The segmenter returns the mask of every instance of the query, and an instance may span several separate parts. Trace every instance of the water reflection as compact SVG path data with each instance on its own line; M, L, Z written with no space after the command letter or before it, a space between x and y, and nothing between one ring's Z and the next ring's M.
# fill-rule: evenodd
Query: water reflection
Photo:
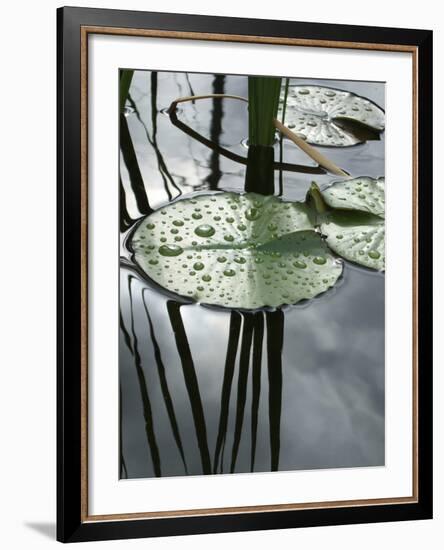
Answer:
M153 417L151 404L149 396L147 384L142 364L138 341L135 330L134 322L133 307L132 284L134 277L130 276L128 279L128 291L131 313L131 332L133 344L132 353L138 381L145 423L145 431L151 455L154 473L156 477L161 477L161 469L159 452L153 422Z
M220 145L220 136L222 132L223 106L223 102L215 98L213 100L210 131L210 138L211 142L218 146ZM210 190L217 190L222 174L220 167L219 153L215 147L211 152L209 162L211 170L204 183L207 183ZM215 75L213 81L212 92L215 94L223 94L225 86L225 75Z
M119 129L120 133L120 147L123 159L128 172L130 185L134 196L138 211L142 215L146 215L152 212L148 199L148 195L146 191L143 178L139 166L136 153L134 149L132 138L129 130L126 116L122 113L120 116L120 125Z
M122 251L120 313L120 435L121 441L120 476L124 478L383 465L384 459L384 275L348 265L341 285L309 303L275 311L244 312L212 309L187 303L160 291L137 273L123 244ZM184 106L176 116L166 116L160 111L181 95L207 92L246 95L245 77L135 72L129 102L135 113L121 119L120 224L123 242L139 218L180 195L204 189L243 190L246 172L246 153L241 144L246 128L246 107L235 101L210 100ZM274 170L272 188L289 200L302 199L315 171L318 184L325 185L336 178L324 173L285 140L276 146L281 170ZM354 147L353 153L333 150L330 157L352 174L384 175L384 140ZM383 106L383 85L358 83L334 83L367 96ZM285 169L291 166L302 167L306 172Z

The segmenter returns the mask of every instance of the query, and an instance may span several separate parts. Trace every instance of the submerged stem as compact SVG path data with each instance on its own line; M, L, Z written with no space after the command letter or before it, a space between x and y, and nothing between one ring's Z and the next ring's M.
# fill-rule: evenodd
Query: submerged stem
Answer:
M241 96L219 93L212 94L198 95L190 96L186 96L178 98L171 103L168 109L169 114L175 111L179 103L188 102L193 102L197 100L205 99L218 98L225 98L241 100L241 101L248 102L248 100Z

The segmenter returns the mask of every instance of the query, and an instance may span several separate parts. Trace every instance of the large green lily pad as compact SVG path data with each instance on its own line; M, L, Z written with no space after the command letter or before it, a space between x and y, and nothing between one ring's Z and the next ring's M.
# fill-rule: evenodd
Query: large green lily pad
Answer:
M353 93L321 86L304 86L297 85L289 87L285 115L285 124L288 128L301 135L311 144L327 146L342 147L352 146L371 138L375 139L385 128L385 114L381 108L369 100ZM284 92L282 90L280 104L282 110L284 98ZM282 118L282 112L278 115Z
M336 182L322 192L324 200L332 209L325 214L321 226L321 231L326 237L328 246L339 255L346 259L372 269L385 270L385 206L384 179L362 178Z
M253 309L266 306L275 307L314 297L334 285L342 272L342 263L331 254L323 239L314 229L305 204L284 202L275 197L255 194L218 193L201 195L170 204L143 219L134 233L131 242L135 261L150 278L167 290L202 303L226 307Z

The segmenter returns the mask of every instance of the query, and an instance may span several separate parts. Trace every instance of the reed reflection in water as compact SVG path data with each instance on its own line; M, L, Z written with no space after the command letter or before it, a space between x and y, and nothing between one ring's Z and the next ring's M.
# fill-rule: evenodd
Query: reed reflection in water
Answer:
M262 355L265 345L267 362L270 458L269 470L278 470L279 458L280 425L282 394L282 354L284 315L281 311L248 313L233 311L224 315L229 315L228 337L219 402L219 418L217 424L217 436L207 434L210 427L206 421L198 378L181 310L192 306L173 300L165 299L163 303L174 340L180 369L175 368L173 377L182 376L188 397L200 463L200 474L235 472L241 440L247 431L243 429L248 392L250 396L250 431L248 444L250 448L250 471L254 471L261 392ZM150 398L150 390L155 390L148 382L143 368L141 346L146 350L148 344L153 356L155 369L171 432L185 474L189 473L185 456L184 447L172 395L169 386L167 373L152 317L149 311L149 300L155 295L138 282L136 276L129 271L125 274L128 286L129 328L120 313L120 326L125 345L132 359L142 406L147 447L149 451L147 459L156 477L162 476L162 465L153 417L153 409ZM134 309L134 302L142 304L145 316L144 334L141 338L136 334L135 325L140 323ZM225 456L227 438L230 439L229 428L230 407L233 411L233 432L230 452ZM122 451L120 472L122 477L127 477L126 463ZM262 387L262 400L267 398Z

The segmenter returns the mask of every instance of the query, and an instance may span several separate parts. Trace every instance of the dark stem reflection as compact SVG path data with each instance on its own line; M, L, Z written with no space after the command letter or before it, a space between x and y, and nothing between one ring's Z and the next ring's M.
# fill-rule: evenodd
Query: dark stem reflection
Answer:
M131 136L129 129L127 120L123 112L120 116L120 147L124 162L128 171L130 184L135 197L136 203L139 211L142 215L146 215L152 212L145 188L144 181L142 176Z
M282 400L282 354L284 330L284 313L280 310L266 313L267 331L268 380L269 384L269 412L270 434L271 462L271 470L276 471L279 467L280 439L280 431Z
M185 473L188 473L184 452L173 402L169 389L167 380L165 367L162 358L160 348L155 336L153 323L145 300L146 289L142 289L142 297L143 305L149 325L150 337L153 345L155 360L161 388L169 419L174 438L184 467Z
M215 451L213 467L213 473L218 473L221 451L226 439L227 431L229 408L229 403L236 361L237 352L240 335L241 325L241 314L233 310L230 315L230 324L228 336L228 341L220 402L220 412L219 425Z
M210 139L217 147L220 143L220 138L222 131L223 107L223 102L213 97L212 106L212 111L210 131ZM222 174L220 167L220 154L216 148L211 151L209 165L211 171L209 175L206 179L210 190L217 190ZM212 90L214 94L224 94L225 75L215 75L213 82Z
M131 331L133 342L133 352L134 362L136 370L143 407L143 411L145 422L145 429L148 445L151 453L151 457L154 471L156 477L161 477L161 467L159 451L155 434L153 420L153 414L150 400L148 392L148 388L139 350L138 340L135 331L133 307L132 283L135 279L132 275L128 279L128 289L130 306L131 322Z
M258 420L259 404L261 388L262 351L263 347L264 329L264 314L261 312L254 314L253 356L252 359L252 403L251 426L251 437L252 439L251 446L250 472L254 471L257 435Z
M211 474L211 467L210 455L208 446L207 433L203 408L194 363L188 341L185 329L180 312L181 304L174 301L167 301L167 308L175 338L177 349L182 366L185 383L189 397L201 459L203 474Z
M231 473L235 472L241 441L250 448L250 472L255 471L255 464L260 397L266 389L262 387L261 377L264 343L266 348L265 358L267 362L268 382L269 436L271 461L270 470L277 470L279 465L280 439L280 421L282 401L282 357L284 317L282 311L266 312L231 312L225 356L225 364L220 392L218 425L213 444L209 443L208 428L195 361L192 354L181 309L191 307L170 298L166 303L166 314L171 327L186 389L200 458L200 474ZM141 292L135 292L137 277L130 273L128 277L129 322L130 326L128 331L120 314L120 326L123 340L133 359L142 405L146 438L154 474L159 478L162 474L162 457L156 433L160 428L149 394L155 389L148 383L145 372L149 365L144 363L140 349L140 336L136 332L135 323L134 298L140 299L148 328L144 333L144 347L148 338L152 349L163 402L166 408L170 429L182 462L184 475L189 474L186 456L173 397L168 381L167 369L163 360L161 348L156 336L155 327L160 320L153 320L149 310L148 289L142 288ZM251 439L247 440L249 434L243 428L245 419L247 396L251 392ZM122 428L120 424L120 478L128 477L127 466L123 455ZM230 404L234 405L233 434L229 434ZM230 442L231 449L228 465L224 459L224 452L227 442ZM236 376L237 384L233 384Z

